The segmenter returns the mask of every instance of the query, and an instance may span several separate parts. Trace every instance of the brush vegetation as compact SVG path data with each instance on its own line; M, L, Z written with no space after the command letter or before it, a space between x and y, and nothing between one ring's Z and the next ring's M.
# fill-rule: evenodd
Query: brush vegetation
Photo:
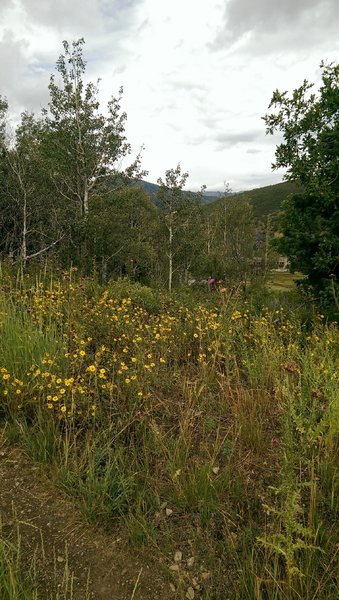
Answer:
M111 530L118 525L132 546L146 546L161 557L164 575L172 585L174 599L184 598L189 586L203 599L307 600L336 599L337 533L336 461L338 433L338 329L313 310L301 305L295 291L275 293L256 289L246 296L237 289L208 292L181 291L170 295L124 280L102 286L71 271L59 276L15 277L2 272L0 302L0 409L11 443L18 443L75 501L86 520Z

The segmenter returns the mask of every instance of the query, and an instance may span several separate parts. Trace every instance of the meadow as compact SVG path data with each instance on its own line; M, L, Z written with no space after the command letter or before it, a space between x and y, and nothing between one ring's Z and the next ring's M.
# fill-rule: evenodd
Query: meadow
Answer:
M214 292L182 290L170 295L126 280L110 282L104 287L91 278L82 279L75 270L34 276L2 271L0 285L0 414L9 441L22 447L77 504L85 520L109 530L118 526L131 547L145 547L162 558L161 567L174 599L237 600L333 600L337 599L338 508L336 463L339 425L338 376L339 337L337 324L327 320L293 291L254 291L220 288ZM9 568L2 568L0 543L0 590Z

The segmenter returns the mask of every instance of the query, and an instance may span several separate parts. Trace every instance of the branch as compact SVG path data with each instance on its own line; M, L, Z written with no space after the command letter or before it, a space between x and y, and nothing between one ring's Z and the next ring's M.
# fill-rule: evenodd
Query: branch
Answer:
M48 250L62 240L65 236L65 234L64 233L61 237L49 245L35 253L32 254L26 257L25 260L26 261L39 255ZM14 264L18 262L20 261L18 260L13 263Z

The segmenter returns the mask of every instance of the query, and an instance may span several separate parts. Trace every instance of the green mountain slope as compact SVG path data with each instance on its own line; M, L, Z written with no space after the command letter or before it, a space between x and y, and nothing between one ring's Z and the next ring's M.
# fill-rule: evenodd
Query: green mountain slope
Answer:
M298 183L286 181L286 182L245 191L235 195L247 198L253 206L254 217L258 220L264 219L268 214L273 215L278 213L281 209L283 201L291 194L297 191L298 187ZM206 206L206 210L213 212L218 206L222 200L218 199Z
M262 219L267 215L277 213L281 208L282 202L291 194L297 191L298 183L287 181L286 182L254 189L238 193L237 195L245 196L253 205L254 216L258 219ZM206 192L203 197L203 204L208 206L205 209L213 211L219 204L223 195L222 192ZM150 196L153 201L157 204L157 193L159 189L158 185L145 181L140 181L136 184L143 188Z

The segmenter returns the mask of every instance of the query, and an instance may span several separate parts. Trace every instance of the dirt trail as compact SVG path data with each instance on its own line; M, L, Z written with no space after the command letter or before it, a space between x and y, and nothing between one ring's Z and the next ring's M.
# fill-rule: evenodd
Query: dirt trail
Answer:
M22 561L29 568L35 555L36 570L42 596L48 591L59 589L61 597L70 600L84 600L89 597L98 600L167 600L170 596L168 583L161 576L159 567L151 559L130 550L118 534L109 536L95 528L83 524L80 516L73 504L42 475L39 470L19 449L10 447L3 443L0 447L0 515L5 535L16 528L20 532ZM74 579L73 594L67 589L72 575ZM68 569L70 576L65 578Z

